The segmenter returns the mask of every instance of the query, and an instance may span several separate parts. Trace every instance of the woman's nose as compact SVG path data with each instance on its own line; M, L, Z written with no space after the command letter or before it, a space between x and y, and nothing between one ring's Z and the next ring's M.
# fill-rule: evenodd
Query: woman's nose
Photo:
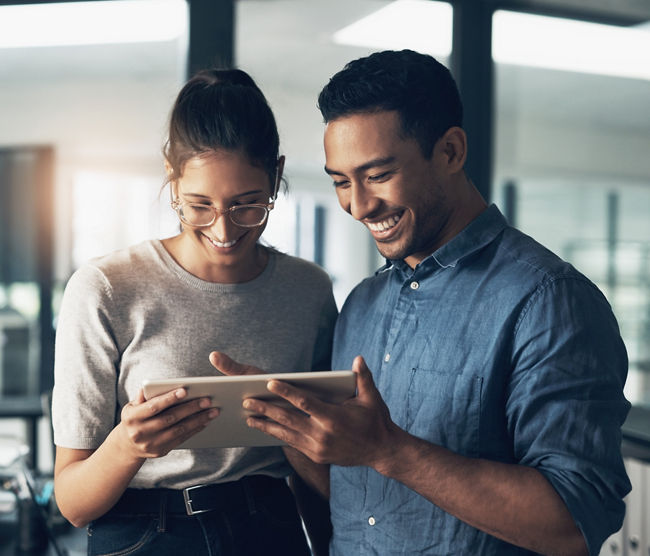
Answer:
M215 212L215 220L210 227L210 228L217 239L224 242L229 239L228 235L233 225L230 219L229 211L217 209Z

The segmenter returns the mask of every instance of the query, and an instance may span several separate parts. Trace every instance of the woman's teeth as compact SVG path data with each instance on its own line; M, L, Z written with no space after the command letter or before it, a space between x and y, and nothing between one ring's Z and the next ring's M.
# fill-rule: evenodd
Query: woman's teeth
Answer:
M384 220L379 222L367 222L366 224L368 228L372 231L378 232L385 231L395 226L399 221L401 217L401 214L391 216Z
M213 239L206 236L211 243L217 247L222 248L228 248L233 246L237 243L238 239L226 242L221 242Z

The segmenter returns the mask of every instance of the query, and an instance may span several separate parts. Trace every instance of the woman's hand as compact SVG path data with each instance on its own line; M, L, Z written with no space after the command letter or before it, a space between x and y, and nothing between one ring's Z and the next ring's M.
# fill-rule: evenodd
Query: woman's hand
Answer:
M163 456L189 438L206 427L209 422L220 414L218 408L211 408L210 398L200 398L184 401L187 395L186 389L180 388L145 401L143 390L139 391L137 397L122 409L120 426L123 431L123 439L126 448L132 456L139 458L153 458Z

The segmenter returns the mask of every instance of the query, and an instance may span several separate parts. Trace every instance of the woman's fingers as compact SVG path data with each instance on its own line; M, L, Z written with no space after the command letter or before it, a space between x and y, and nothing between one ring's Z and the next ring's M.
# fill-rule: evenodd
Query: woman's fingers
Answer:
M170 450L194 434L200 431L219 414L218 408L212 408L210 398L200 398L184 401L187 394L184 389L177 389L142 402L142 397L139 393L135 401L125 406L122 412L122 422L126 429L129 440L141 455L145 457L155 457L166 454Z

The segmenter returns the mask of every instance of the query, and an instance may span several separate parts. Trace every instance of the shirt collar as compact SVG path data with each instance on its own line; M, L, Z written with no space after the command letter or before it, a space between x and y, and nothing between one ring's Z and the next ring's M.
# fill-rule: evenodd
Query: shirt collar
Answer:
M441 247L422 261L416 268L442 268L455 267L459 260L481 249L493 241L509 224L496 205L492 204L465 227L462 231ZM376 271L376 275L394 266L410 275L413 272L403 260L387 260L385 265Z

